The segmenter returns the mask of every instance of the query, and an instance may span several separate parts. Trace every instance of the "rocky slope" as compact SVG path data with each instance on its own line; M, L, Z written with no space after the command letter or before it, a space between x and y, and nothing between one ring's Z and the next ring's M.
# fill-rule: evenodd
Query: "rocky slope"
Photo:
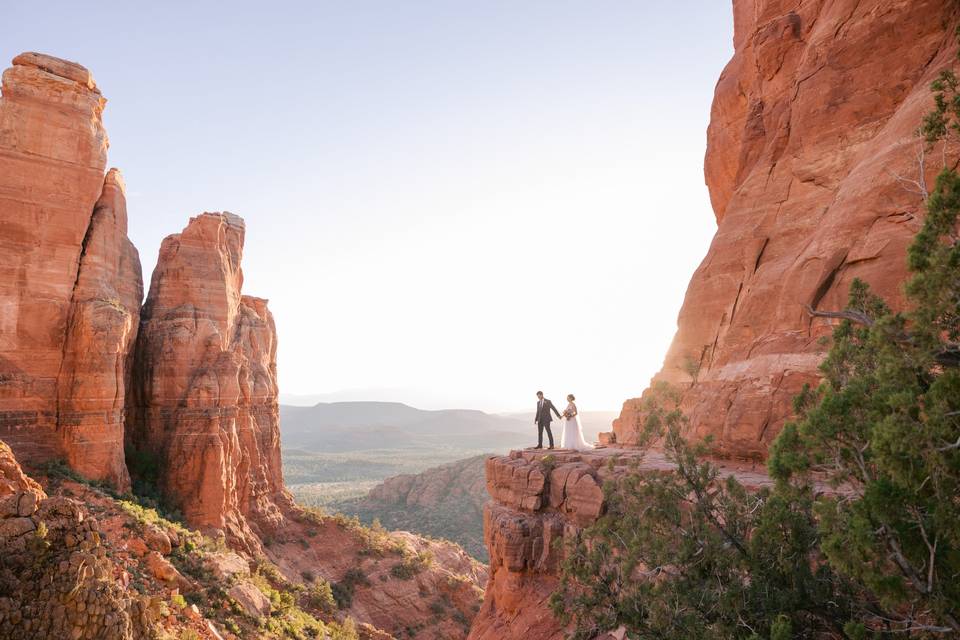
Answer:
M363 498L337 503L333 506L338 512L355 515L368 525L375 519L388 529L408 530L453 541L460 545L475 558L485 561L489 558L483 540L483 506L488 498L484 474L486 454L438 466L416 474L404 474L388 478L374 488Z
M100 119L105 102L89 71L77 64L29 52L16 57L3 76L0 104L0 361L0 435L19 454L34 460L65 458L83 474L126 488L129 484L123 449L124 400L130 350L137 330L142 287L138 254L126 236L126 212L122 179L114 169L104 177L108 141Z
M337 637L388 640L391 636L367 625L347 621L320 589L290 583L267 559L252 560L229 551L219 542L161 517L155 510L93 486L66 467L49 467L47 475L39 476L45 487L24 474L9 448L0 441L0 638L83 638L111 640L190 638L197 640L233 640L243 638Z
M369 529L343 516L321 516L312 511L297 510L288 519L280 536L266 541L266 554L290 580L308 583L315 577L332 583L339 607L343 612L386 631L398 638L416 638L422 640L445 640L465 637L482 601L483 587L487 580L486 567L471 558L459 547L449 542L428 540L405 532L389 533L381 529Z
M68 638L105 638L130 639L150 636L156 616L150 598L128 591L116 578L122 570L106 553L97 520L90 518L80 502L63 496L48 497L38 483L24 474L8 446L0 441L0 637L9 638L45 637Z
M955 54L956 4L939 0L814 0L733 0L735 54L718 80L708 133L705 173L718 225L711 247L690 283L678 320L678 330L657 379L688 387L683 404L697 435L714 435L720 452L730 456L762 456L790 412L791 400L804 383L813 382L826 347L819 340L831 331L827 320L810 318L803 306L832 311L843 307L851 281L860 277L896 306L903 303L901 284L905 275L905 248L916 231L921 200L916 188L904 179L917 180L919 143L914 133L924 113L933 106L928 84ZM639 400L627 401L614 429L618 443L634 443L639 419ZM939 153L925 162L928 184L941 162Z

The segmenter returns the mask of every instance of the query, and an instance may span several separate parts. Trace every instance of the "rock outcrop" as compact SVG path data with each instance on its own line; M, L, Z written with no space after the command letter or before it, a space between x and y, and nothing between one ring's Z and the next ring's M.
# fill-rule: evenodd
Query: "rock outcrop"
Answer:
M557 585L557 575L564 551L564 541L595 520L603 511L602 484L611 450L599 450L600 454L592 455L559 452L552 454L528 450L489 458L486 463L486 479L490 500L484 508L484 534L490 557L490 576L481 610L471 627L470 640L489 640L511 638L534 640L563 637L565 631L549 611L548 600ZM625 453L628 458L640 458L639 452Z
M131 640L150 636L152 616L149 599L130 593L115 578L118 569L102 545L98 522L88 516L80 502L63 496L48 497L36 482L24 474L8 446L0 441L0 638L97 638L116 640Z
M558 575L568 541L575 539L583 529L596 521L607 510L602 486L608 479L637 470L643 473L664 473L675 469L660 452L629 449L600 448L589 452L546 451L524 450L489 458L486 463L487 488L491 499L484 508L484 534L490 557L490 578L486 588L483 605L472 626L468 640L547 640L564 637L566 631L549 610L548 601L558 584ZM719 462L721 476L733 474L747 487L757 488L771 483L766 475L748 466Z
M77 64L40 54L28 53L17 56L3 75L0 103L0 380L0 436L22 457L32 463L62 457L87 477L109 481L122 490L129 485L123 450L124 401L130 349L137 329L142 287L138 255L126 236L126 214L122 182L116 170L104 176L108 142L100 119L105 102L89 71Z
M905 248L919 227L921 197L908 181L918 179L919 141L914 132L933 103L928 84L955 54L956 5L940 0L879 0L867 3L854 0L733 0L735 54L717 83L708 135L705 173L718 225L711 247L689 284L673 342L656 380L687 387L683 404L696 436L713 435L722 455L761 457L791 411L791 398L807 383L815 383L825 348L820 339L832 331L828 320L810 318L803 305L822 310L843 309L851 281L859 277L896 307L903 304L901 285L906 275ZM614 427L617 443L635 443L640 413L640 400L629 400ZM925 164L928 185L941 163L939 152Z
M250 551L259 550L261 538L271 534L283 521L282 510L293 505L282 480L276 362L276 330L265 300L242 295L241 260L245 229L243 219L229 213L206 213L191 219L182 233L169 236L163 242L142 313L127 430L128 442L136 470L157 470L155 481L165 496L182 511L188 523L204 530L221 530L232 544Z

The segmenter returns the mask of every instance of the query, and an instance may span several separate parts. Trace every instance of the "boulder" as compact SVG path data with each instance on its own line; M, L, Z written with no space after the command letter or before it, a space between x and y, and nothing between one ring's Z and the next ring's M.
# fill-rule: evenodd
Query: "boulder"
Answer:
M245 581L237 584L230 588L227 593L232 598L251 616L257 618L261 618L269 615L271 610L271 604L269 599L252 583Z
M148 525L144 527L142 534L144 542L148 548L165 556L170 554L172 550L172 546L169 538L165 532L156 526Z
M147 568L151 575L158 580L171 584L183 582L186 580L171 563L159 553L155 551L149 551L146 555L145 560Z
M244 576L249 574L249 566L246 560L237 554L230 552L209 554L204 560L204 565L214 576L217 580L225 582L230 580L235 576Z

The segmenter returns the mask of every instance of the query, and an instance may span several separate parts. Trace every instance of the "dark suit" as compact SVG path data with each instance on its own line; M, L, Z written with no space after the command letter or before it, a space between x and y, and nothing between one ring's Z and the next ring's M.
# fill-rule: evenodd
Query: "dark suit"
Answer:
M556 409L549 399L544 398L541 402L538 400L535 417L535 421L538 427L538 447L542 447L543 433L546 429L550 448L554 447L554 441L550 425L552 421L551 410L559 419L561 415Z

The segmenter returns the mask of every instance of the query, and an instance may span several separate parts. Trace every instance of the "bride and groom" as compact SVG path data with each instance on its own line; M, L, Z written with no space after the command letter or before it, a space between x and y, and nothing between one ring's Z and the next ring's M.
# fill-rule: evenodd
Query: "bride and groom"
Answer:
M554 440L550 425L553 419L551 411L562 421L560 447L565 449L586 450L595 448L585 441L574 395L570 393L567 397L568 404L563 413L558 412L551 401L545 398L542 391L537 391L538 402L534 421L538 428L538 444L535 449L543 449L543 432L546 431L549 443L549 449L554 449Z

